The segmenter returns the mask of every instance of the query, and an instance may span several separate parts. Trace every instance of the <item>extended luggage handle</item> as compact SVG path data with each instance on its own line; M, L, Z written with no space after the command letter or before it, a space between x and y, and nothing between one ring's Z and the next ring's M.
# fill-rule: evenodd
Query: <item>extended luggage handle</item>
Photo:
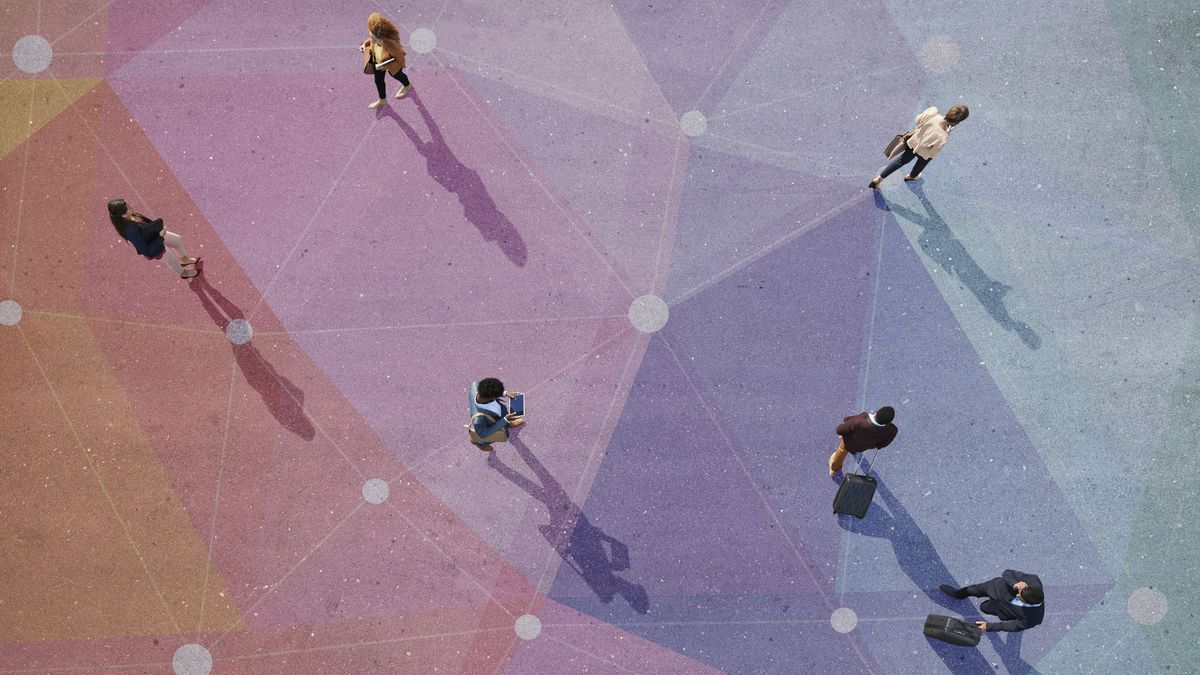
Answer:
M870 475L871 470L874 466L878 455L881 448L877 448L875 453L873 454L872 459L870 463L867 467L863 475ZM861 460L860 460L859 464L862 465Z

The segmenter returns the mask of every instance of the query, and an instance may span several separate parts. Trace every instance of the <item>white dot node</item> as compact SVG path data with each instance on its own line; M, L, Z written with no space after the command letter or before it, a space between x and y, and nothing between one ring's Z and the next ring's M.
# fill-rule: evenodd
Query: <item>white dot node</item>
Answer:
M1142 625L1152 625L1161 621L1166 616L1168 601L1163 593L1151 587L1140 587L1133 591L1130 596L1127 605L1128 613L1135 622Z
M0 324L7 326L15 326L21 319L23 311L19 303L12 300L0 301Z
M233 319L226 327L226 335L230 342L236 345L243 345L247 343L252 339L253 331L251 324L246 319Z
M539 636L542 630L542 625L540 620L536 615L526 614L517 618L514 624L514 629L519 638L526 640L531 640Z
M410 33L410 45L415 52L423 54L432 52L436 46L436 34L430 28L419 28Z
M694 137L699 136L705 133L708 124L706 116L700 111L693 110L686 113L680 118L680 127L683 133L690 137Z
M655 333L664 327L669 317L669 307L663 299L655 295L643 295L633 300L628 311L628 318L635 328L642 333Z
M928 70L934 73L946 73L952 70L958 65L961 53L958 43L948 36L939 35L928 38L921 47L921 59Z
M39 35L28 35L19 39L14 46L12 56L15 65L23 72L32 74L42 72L50 65L53 55L53 49L49 41Z
M845 634L853 631L856 627L858 622L858 618L856 614L852 609L845 607L835 609L831 616L831 625L836 632Z
M173 655L172 664L173 671L177 675L207 675L211 672L213 663L211 655L207 649L201 645L193 643L181 646Z
M373 478L366 481L362 488L362 494L365 501L371 504L380 504L387 500L390 493L390 487L387 481L377 478Z

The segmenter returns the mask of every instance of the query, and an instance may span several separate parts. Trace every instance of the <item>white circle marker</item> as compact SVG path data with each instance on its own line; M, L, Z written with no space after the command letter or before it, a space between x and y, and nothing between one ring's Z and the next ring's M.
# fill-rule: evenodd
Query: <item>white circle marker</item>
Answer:
M921 60L929 71L940 74L953 70L959 63L961 51L957 42L947 35L939 35L928 38L921 47Z
M519 638L526 640L531 640L539 636L542 629L542 625L540 620L536 615L526 614L517 618L514 624L514 629Z
M19 322L22 317L23 311L19 303L13 300L5 300L0 303L0 324L7 326L14 326Z
M693 110L686 113L680 118L680 127L683 133L690 137L695 137L705 133L708 124L706 116L700 111Z
M233 319L227 326L225 332L230 342L236 345L243 345L247 343L252 339L253 331L251 324L246 319Z
M53 49L49 41L39 35L28 35L19 39L14 46L12 56L15 65L23 72L32 74L42 72L50 65L53 55Z
M835 609L831 616L831 625L836 632L845 634L853 631L856 627L858 622L858 618L856 614L852 609L845 607Z
M1128 599L1127 610L1133 620L1137 623L1143 625L1152 625L1158 623L1165 617L1168 607L1168 601L1163 593L1151 587L1140 587L1133 591Z
M366 481L362 488L362 494L365 501L371 504L380 504L387 500L390 493L390 487L387 482L379 478L373 478Z
M628 318L636 329L643 333L655 333L665 326L669 317L669 307L663 299L655 295L643 295L633 300L628 311Z
M432 52L436 46L436 34L429 28L418 28L410 33L410 45L415 52L423 54Z
M172 667L175 675L208 675L212 669L213 661L211 655L206 648L201 645L193 643L181 646L174 654L172 661Z

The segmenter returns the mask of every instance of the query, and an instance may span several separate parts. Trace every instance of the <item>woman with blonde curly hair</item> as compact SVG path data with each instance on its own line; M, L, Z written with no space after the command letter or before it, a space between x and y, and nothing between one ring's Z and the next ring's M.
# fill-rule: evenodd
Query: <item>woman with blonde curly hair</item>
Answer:
M400 43L400 35L398 27L379 13L374 11L368 18L367 25L370 36L359 46L360 52L364 53L364 73L373 74L379 98L370 104L369 108L376 109L386 102L385 74L390 74L401 83L401 87L395 94L396 99L404 97L412 86L403 70L406 64L405 52Z

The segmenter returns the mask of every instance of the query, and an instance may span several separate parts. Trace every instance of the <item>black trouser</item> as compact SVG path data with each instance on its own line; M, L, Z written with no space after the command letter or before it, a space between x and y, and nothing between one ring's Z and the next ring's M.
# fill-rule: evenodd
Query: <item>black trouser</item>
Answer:
M380 99L386 98L385 77L387 70L376 70L374 73L374 79L378 94ZM401 70L394 75L395 79L399 80L402 86L406 87L410 86L410 82L406 74Z
M909 175L917 178L925 167L932 160L921 157L905 144L903 144L903 150L892 157L890 161L880 170L878 175L882 178L885 178L895 171L915 158L917 161L914 166Z

